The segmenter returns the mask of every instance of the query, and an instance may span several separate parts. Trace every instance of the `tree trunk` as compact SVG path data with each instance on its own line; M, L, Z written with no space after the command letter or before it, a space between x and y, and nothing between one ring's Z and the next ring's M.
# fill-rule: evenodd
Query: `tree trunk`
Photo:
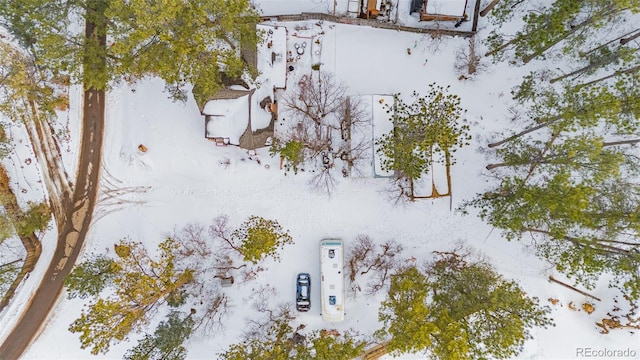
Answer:
M620 45L625 45L628 41L622 42L625 40L624 37L634 33L634 32L638 32L639 33L635 36L640 35L640 29L635 29L614 39L600 45L588 51L583 53L581 52L579 53L581 57L584 57L589 54L616 41L620 40ZM634 37L630 38L633 39Z
M636 34L631 36L627 38L621 39L620 42L621 45L625 45L629 42L639 37L640 37L640 32L639 30Z
M491 11L500 0L493 0L480 12L480 16L484 17L485 16Z
M548 50L548 49L577 32L579 30L589 25L594 21L595 17L592 16L586 20L579 24L575 26L569 31L554 41L546 45L540 49L529 55L523 57L523 63L526 64L535 58L541 55Z
M517 41L519 39L518 35L511 40L490 51L486 52L484 56L486 57L491 56L495 54L500 51L504 50L505 49Z
M601 299L586 292L578 289L572 286L560 281L556 279L552 276L549 276L549 280L556 283L575 291L581 294L592 298L598 301L601 301Z
M524 130L518 133L496 142L488 144L488 147L491 148L499 146L511 141L517 138L532 132L536 131L545 127L549 125L560 118L559 116L553 119L542 123L538 125Z
M611 142L604 142L602 145L602 147L614 146L619 145L633 145L639 143L640 143L640 139L633 139L629 140L623 140Z
M592 81L578 85L577 84L576 89L580 89L580 88L594 84L614 77L623 74L630 74L636 72L640 69L640 65L624 70L618 70L611 74Z
M601 243L599 239L593 238L590 240L583 240L573 237L566 235L564 235L559 238L556 238L556 240L565 240L571 242L574 246L588 247L591 251L595 251L601 254L606 256L615 255L619 255L628 256L632 251ZM554 237L550 231L538 229L530 228L524 228L520 231L542 234L552 238Z
M410 200L413 201L415 200L414 187L414 182L412 178L409 179L410 187Z
M538 161L532 162L528 173L523 182L526 183L528 180L533 174L538 165L542 163L544 161L546 153L551 149L552 145L560 134L559 132L554 132L551 137L551 139L546 143L545 147L538 157Z
M619 57L613 54L613 56L607 57L601 60L594 63L588 63L590 64L567 74L565 74L550 80L551 85L552 84L563 79L579 74L592 69L596 67L601 67L611 63Z
M513 166L516 164L513 164L504 162L502 163L496 163L487 165L486 168L488 170L493 170L493 169L501 167ZM520 163L519 165L521 165Z
M22 244L25 249L27 254L26 258L18 275L12 283L0 302L0 312L8 305L16 290L27 274L29 274L35 267L41 253L41 244L35 233L25 235L18 234ZM19 206L15 195L9 185L9 178L4 167L0 165L0 194L2 194L3 204L2 204L15 227L24 220L25 215Z

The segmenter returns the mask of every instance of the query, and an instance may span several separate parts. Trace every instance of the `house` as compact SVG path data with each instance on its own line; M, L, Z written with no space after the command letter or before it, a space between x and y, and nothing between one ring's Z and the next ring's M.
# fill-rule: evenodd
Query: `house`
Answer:
M274 122L277 117L277 105L274 95L274 89L278 88L282 89L286 88L287 33L285 27L268 24L259 24L255 27L263 39L254 50L248 49L242 49L242 56L247 62L256 66L261 75L258 79L259 87L254 87L239 79L230 79L223 77L224 88L212 96L207 96L204 105L200 105L200 110L205 119L205 138L212 140L218 145L235 145L245 149L252 150L269 145L273 137Z
M414 5L422 3L420 14L420 19L423 21L460 21L467 18L466 9L468 4L468 0L419 0L413 2L412 10L417 10Z
M205 138L213 140L219 145L240 145L240 138L247 128L250 120L250 101L252 92L246 89L232 88L224 88L207 101L201 111L205 118Z

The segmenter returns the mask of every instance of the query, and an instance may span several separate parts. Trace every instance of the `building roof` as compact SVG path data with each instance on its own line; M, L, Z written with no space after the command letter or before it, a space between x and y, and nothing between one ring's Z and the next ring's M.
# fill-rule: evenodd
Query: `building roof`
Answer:
M202 112L205 117L205 128L206 132L205 136L208 138L223 138L228 139L228 144L239 145L239 139L245 131L249 122L249 95L244 95L238 98L220 99L210 100L205 105Z
M259 24L255 27L264 34L262 41L258 45L257 53L258 57L257 64L257 68L261 74L261 78L269 82L272 87L277 88L286 88L287 60L287 27L267 24Z
M450 16L457 16L462 17L465 13L466 6L467 4L467 0L427 0L426 5L426 14L434 14Z
M374 149L374 177L390 177L393 175L393 171L387 170L383 170L381 164L384 155L382 155L377 151L380 147L376 142L381 136L392 131L394 127L392 119L392 114L387 112L386 106L392 106L394 101L393 95L372 95L372 121Z

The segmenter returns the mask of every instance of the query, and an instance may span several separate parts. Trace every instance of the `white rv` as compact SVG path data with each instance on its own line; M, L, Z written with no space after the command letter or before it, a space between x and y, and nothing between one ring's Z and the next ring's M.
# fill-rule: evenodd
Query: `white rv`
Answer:
M343 242L339 239L325 239L321 241L320 249L321 253L321 290L322 316L325 321L334 322L338 322L344 320L344 292L343 259Z

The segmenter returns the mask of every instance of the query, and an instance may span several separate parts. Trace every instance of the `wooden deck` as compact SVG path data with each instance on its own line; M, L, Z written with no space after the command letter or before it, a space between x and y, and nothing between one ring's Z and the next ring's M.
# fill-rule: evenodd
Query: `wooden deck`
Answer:
M386 346L386 344L379 344L375 346L366 350L360 359L363 360L375 360L380 358L388 353Z

